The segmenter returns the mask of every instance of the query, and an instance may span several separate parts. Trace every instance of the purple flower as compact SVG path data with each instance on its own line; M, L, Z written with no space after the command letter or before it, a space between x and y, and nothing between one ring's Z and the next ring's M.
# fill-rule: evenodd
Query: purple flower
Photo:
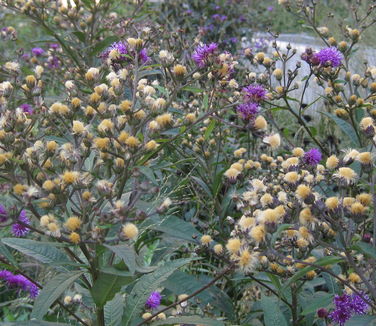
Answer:
M8 214L6 209L1 203L0 206L0 223L2 223L6 222L6 221L8 218Z
M57 56L53 55L52 57L49 57L48 62L48 68L52 69L56 69L59 68L60 64L60 62Z
M61 46L59 44L55 43L51 43L49 46L50 48L55 50L59 48Z
M214 14L213 16L212 14L212 19L216 20L218 22L224 22L227 18L227 16L226 15Z
M35 47L37 48L34 48L31 50L32 54L36 56L40 56L45 53L45 50L39 47Z
M340 326L344 326L346 321L347 321L355 314L365 314L369 306L367 302L362 298L356 294L349 295L345 293L340 296L336 295L334 299L335 310L329 314L329 318L340 325ZM364 296L368 301L368 297L364 295Z
M109 47L104 50L100 56L103 59L107 59L109 55L109 53L113 50L117 50L120 55L123 55L128 54L128 46L126 42L120 41L119 42L115 42ZM126 58L122 56L118 59L121 60L126 60Z
M303 160L306 164L311 165L316 165L320 162L322 158L322 154L321 153L317 148L314 148L304 153Z
M242 90L244 94L246 99L251 102L257 102L257 103L266 98L267 91L265 90L263 86L256 84L252 84L248 86L243 88Z
M22 237L26 235L30 232L30 229L26 226L22 224L18 223L16 223L12 225L12 229L11 230L13 235L17 237ZM30 220L29 219L26 215L26 211L24 210L22 210L18 218L18 221L28 225L30 224Z
M259 111L259 107L258 103L252 102L247 102L249 103L244 103L237 106L236 108L237 112L241 115L242 119L246 120L250 120L254 119L256 115Z
M152 292L146 302L146 306L151 309L157 308L160 304L161 300L162 297L160 293L155 291L156 292Z
M214 54L214 52L218 49L218 45L215 43L208 44L210 45L205 44L197 46L192 55L192 58L199 67L201 68L205 67L210 56Z
M353 311L357 314L365 314L367 311L369 307L368 303L361 297L355 294L352 294L352 299L351 306ZM369 297L367 295L363 294L361 295L368 301L369 301Z
M333 47L328 47L330 48L325 48L314 54L314 59L318 61L318 63L322 65L327 66L337 67L341 65L341 61L343 60L343 56L342 54L337 48Z
M29 292L29 297L34 298L39 294L39 290L37 286L32 282L28 279L22 275L14 274L6 270L1 270L0 273L0 279L1 279L6 282L7 286L11 287L12 288L17 287L21 291Z
M28 114L32 114L33 112L32 106L29 104L24 103L26 104L21 104L20 107L23 111L23 112Z
M149 61L150 59L151 58L147 55L147 51L146 48L143 48L139 53L139 57L142 63L145 63Z
M268 6L267 8L267 12L268 11L270 12L274 10L274 7L272 6Z

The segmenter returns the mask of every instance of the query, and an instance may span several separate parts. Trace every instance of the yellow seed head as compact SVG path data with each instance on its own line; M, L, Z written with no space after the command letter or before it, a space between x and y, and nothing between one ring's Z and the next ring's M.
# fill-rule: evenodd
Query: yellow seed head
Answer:
M74 232L72 232L69 236L70 241L75 244L78 244L80 241L80 235L78 233Z
M134 239L138 236L139 232L139 231L136 225L132 223L128 223L123 226L122 231L124 235L127 239Z
M234 254L238 252L240 248L241 244L241 243L240 239L236 238L233 238L229 239L226 245L227 250L232 254Z
M201 238L201 244L206 245L210 244L211 241L212 243L212 237L209 235L203 235Z
M70 230L70 231L74 231L80 228L82 222L81 221L77 216L73 216L68 218L65 224L66 228Z

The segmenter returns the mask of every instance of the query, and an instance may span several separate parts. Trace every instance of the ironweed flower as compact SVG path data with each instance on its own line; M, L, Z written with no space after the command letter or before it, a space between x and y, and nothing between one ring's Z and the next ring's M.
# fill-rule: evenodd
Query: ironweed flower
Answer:
M211 55L213 55L218 48L218 45L215 43L208 44L210 45L205 44L197 46L192 55L192 58L199 67L202 68L208 63L208 59L209 59Z
M37 286L32 282L22 275L14 274L6 270L1 270L0 273L0 279L1 279L6 282L7 286L11 288L15 287L19 288L19 291L24 291L29 293L30 298L34 298L39 294L39 290Z
M30 232L30 229L26 226L22 224L18 223L16 223L12 225L12 227L11 231L14 236L18 237L22 237L26 235ZM29 219L26 215L26 211L24 210L22 210L17 220L25 224L30 224L30 220Z
M306 164L311 165L316 165L320 162L322 158L322 154L321 153L317 148L313 148L305 153L303 157L303 160Z
M344 326L347 321L355 314L365 314L369 306L367 302L365 302L363 298L356 294L349 295L345 293L340 296L336 295L334 299L335 310L329 314L329 318L340 325L340 326ZM365 294L364 296L368 301L368 298Z
M253 102L248 102L250 103L245 103L238 105L236 109L237 111L240 115L242 119L246 120L250 120L254 119L259 111L259 106L257 103Z
M313 59L318 61L318 63L324 66L327 66L336 67L340 66L343 59L343 55L342 54L337 48L333 47L329 47L321 50L313 55Z
M145 305L149 308L151 309L155 309L156 308L160 305L162 296L161 295L160 293L155 291L156 292L152 292L147 300Z
M266 98L266 96L267 92L263 86L256 84L252 84L248 86L243 88L243 90L242 90L245 96L245 99L251 102L256 102L258 103Z

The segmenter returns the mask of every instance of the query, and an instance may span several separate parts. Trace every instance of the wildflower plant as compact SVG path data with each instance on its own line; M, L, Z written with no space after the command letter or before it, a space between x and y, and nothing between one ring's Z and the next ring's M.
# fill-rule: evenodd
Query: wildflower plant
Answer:
M16 13L49 38L36 44L26 41L22 50L17 48L18 30L10 26L0 31L6 50L0 60L0 223L1 231L0 262L0 283L8 295L23 296L31 306L28 319L41 323L45 320L76 325L162 325L166 324L243 325L322 325L327 322L344 325L355 316L369 321L376 308L375 265L375 176L374 172L376 68L365 64L362 71L353 72L350 63L363 34L373 23L374 5L364 8L359 4L351 9L354 14L353 26L344 26L342 35L334 37L329 29L317 23L317 1L280 1L272 6L260 5L270 13L283 8L308 24L322 41L322 47L298 51L291 45L281 46L277 35L271 32L263 53L246 43L253 30L243 29L256 11L246 10L247 1L232 1L150 4L145 1L7 1L0 2L7 14ZM29 263L38 266L37 272L30 268ZM307 103L308 92L315 97Z

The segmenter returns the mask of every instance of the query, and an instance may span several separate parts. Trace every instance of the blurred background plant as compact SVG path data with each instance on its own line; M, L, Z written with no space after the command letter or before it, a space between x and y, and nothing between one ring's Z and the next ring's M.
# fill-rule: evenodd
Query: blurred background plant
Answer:
M363 44L372 45L375 1L266 1L259 3L238 0L198 1L18 1L1 1L2 12L0 69L1 213L0 271L3 320L44 326L50 322L86 325L200 324L205 325L324 325L331 322L361 325L375 321L375 265L374 168L376 67L357 58ZM303 30L315 43L307 49L291 42ZM295 33L284 43L277 33ZM356 71L350 64L357 61Z

